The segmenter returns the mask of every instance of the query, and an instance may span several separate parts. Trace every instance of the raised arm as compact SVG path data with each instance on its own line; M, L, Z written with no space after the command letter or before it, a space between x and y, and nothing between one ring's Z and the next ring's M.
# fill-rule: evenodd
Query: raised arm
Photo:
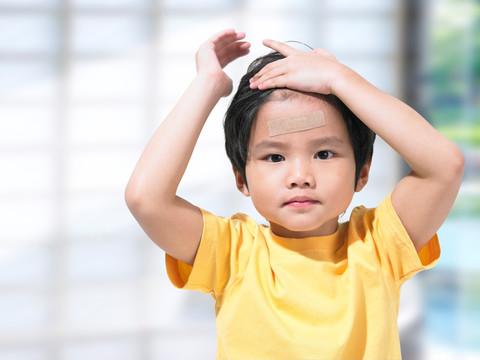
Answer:
M217 34L201 45L196 55L197 74L181 98L153 135L140 158L127 185L125 196L128 207L145 232L155 243L169 254L186 263L193 264L203 228L202 216L198 208L176 195L177 189L188 163L202 128L211 111L221 97L226 96L232 91L232 80L221 70L230 62L248 53L250 44L240 40L244 38L245 33L238 33L233 30L225 30Z
M266 39L265 45L283 54L286 58L267 65L252 80L252 88L266 89L276 87L287 87L293 89L335 95L371 129L391 146L411 167L412 171L398 183L392 193L392 204L413 242L417 250L421 249L437 231L451 210L460 186L464 169L464 157L456 145L438 132L422 117L414 110L399 100L383 92L375 87L349 68L341 64L329 53L320 49L308 53L294 49L285 44Z

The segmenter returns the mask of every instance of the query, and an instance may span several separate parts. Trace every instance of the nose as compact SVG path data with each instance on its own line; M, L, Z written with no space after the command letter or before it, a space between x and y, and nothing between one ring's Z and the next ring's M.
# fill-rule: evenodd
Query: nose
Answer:
M289 173L287 177L287 188L295 188L297 187L302 188L312 188L316 185L314 176L309 162L307 161L302 161L301 159L297 159L291 163L289 167Z

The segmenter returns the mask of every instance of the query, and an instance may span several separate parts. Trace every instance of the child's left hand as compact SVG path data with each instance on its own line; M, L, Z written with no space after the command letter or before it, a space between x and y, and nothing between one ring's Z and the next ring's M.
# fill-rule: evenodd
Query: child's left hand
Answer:
M293 48L286 44L272 40L264 40L262 44L282 54L286 58L278 60L267 65L250 80L250 88L263 90L271 88L287 88L295 90L325 94L329 94L333 93L334 80L337 78L338 72L342 69L343 65L338 62L334 56L325 50L321 49L317 49L307 52Z

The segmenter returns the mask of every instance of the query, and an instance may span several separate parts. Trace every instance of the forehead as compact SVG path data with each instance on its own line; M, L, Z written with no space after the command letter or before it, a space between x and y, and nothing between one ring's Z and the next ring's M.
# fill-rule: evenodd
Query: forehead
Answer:
M261 106L258 112L252 128L250 143L252 144L265 138L270 138L272 133L269 129L269 123L285 120L287 123L291 119L295 119L314 116L318 113L322 113L324 119L321 126L312 126L308 129L289 132L275 137L276 139L301 136L302 137L313 135L335 135L343 138L348 139L348 132L340 112L331 104L322 98L313 95L297 93L293 96L285 98L274 97Z

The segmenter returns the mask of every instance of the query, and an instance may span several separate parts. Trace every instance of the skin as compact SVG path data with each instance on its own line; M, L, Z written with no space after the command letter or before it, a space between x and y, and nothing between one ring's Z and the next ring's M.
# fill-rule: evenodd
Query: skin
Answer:
M354 155L347 129L341 115L337 110L320 98L306 94L294 96L286 100L270 101L263 105L259 111L252 130L246 167L247 187L241 175L235 171L238 189L246 196L251 196L252 201L259 213L269 221L273 232L279 236L293 238L330 235L337 230L339 215L347 209L354 195L355 169ZM322 109L327 125L304 131L285 134L273 137L269 136L267 124L269 120L300 116ZM369 164L363 168L357 191L361 190L368 178Z
M456 145L438 132L420 115L406 104L376 88L351 69L338 62L333 55L322 49L318 49L311 52L305 52L294 49L285 44L271 40L264 40L264 45L283 54L286 58L267 65L251 79L251 88L263 89L285 87L296 90L325 94L334 94L372 130L396 151L408 164L412 171L399 182L392 191L392 204L417 250L421 249L439 229L452 207L462 181L464 169L464 157Z
M267 65L251 79L251 88L264 89L282 87L303 92L336 95L369 127L396 151L410 166L413 171L397 184L392 193L393 206L417 250L421 249L437 231L447 216L454 202L463 176L464 160L462 153L452 142L440 134L412 109L400 101L376 88L352 70L337 61L334 56L321 49L305 52L272 40L265 40L264 45L283 54L286 58ZM159 246L172 256L188 264L193 264L200 241L203 228L202 216L198 208L175 194L202 128L211 111L222 96L227 96L232 90L232 82L222 69L229 63L249 52L250 43L243 41L245 34L230 29L219 32L201 45L196 55L197 74L179 101L157 130L146 147L136 166L125 191L127 205L148 236ZM335 213L339 214L353 191L351 184L341 188L349 194L336 204L325 198L318 184L345 168L339 165L332 174L320 176L316 165L310 164L315 174L315 194L323 207L321 220L315 223L308 219L295 225L283 218L283 208L271 211L259 193L262 179L256 174L263 171L254 154L248 163L247 174L249 188L248 193L256 206L264 211L275 230L282 234L300 235L331 232L335 225ZM311 158L313 149L304 148L298 141L298 134L292 136L291 146L296 143L302 156L296 153L294 162L301 170ZM267 106L262 115L266 117L277 111ZM261 119L254 135L259 136L263 132ZM332 117L326 121L330 124L336 123ZM286 173L281 175L284 181L289 178ZM292 209L297 214L307 210ZM306 111L313 110L303 102ZM280 204L286 200L279 195ZM273 206L279 206L276 198ZM292 103L292 109L299 104Z
M232 90L232 81L222 69L230 62L248 53L250 44L242 40L246 35L230 29L217 33L200 46L196 54L197 74L188 87L183 95L156 131L143 152L133 172L125 191L125 200L130 210L147 235L166 252L186 263L193 264L203 229L203 220L199 209L187 201L177 196L176 192L202 128L208 116L221 97L228 96Z

